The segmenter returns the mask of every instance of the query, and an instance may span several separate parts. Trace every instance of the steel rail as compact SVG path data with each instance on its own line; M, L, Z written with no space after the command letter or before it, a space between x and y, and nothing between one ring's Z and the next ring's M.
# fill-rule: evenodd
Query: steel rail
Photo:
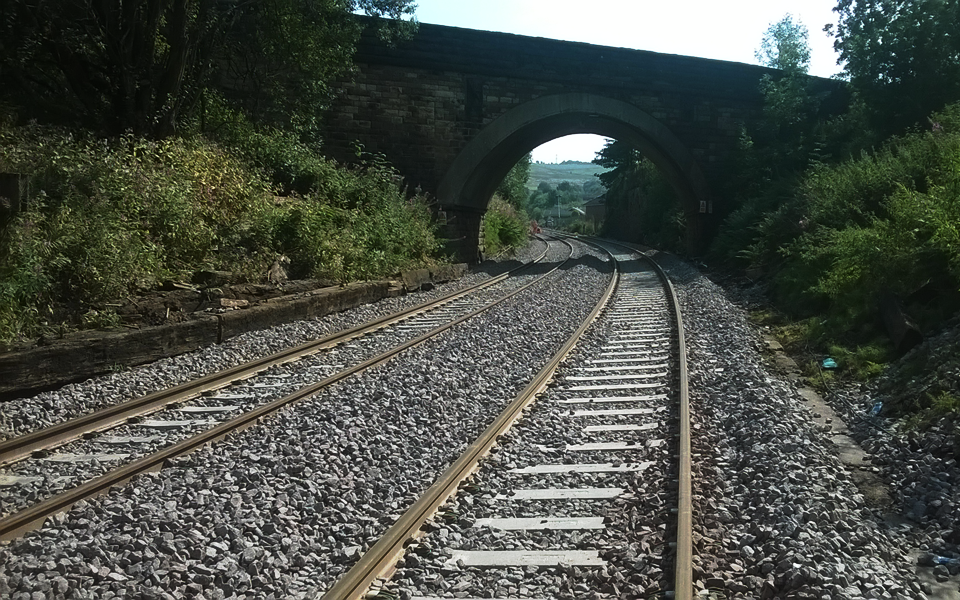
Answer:
M52 449L78 439L87 434L104 431L122 424L131 418L144 416L163 409L167 406L185 401L251 377L271 367L294 361L407 319L502 282L516 272L540 262L547 255L545 251L533 261L471 287L452 292L432 301L423 303L348 329L227 369L169 388L116 404L82 416L20 436L0 442L0 468L25 459L35 452Z
M475 471L480 460L489 453L501 435L508 431L526 409L546 388L559 365L569 354L609 301L619 283L619 268L616 259L611 255L614 272L609 285L593 310L562 347L488 427L415 503L410 507L333 587L323 594L322 600L361 600L376 580L389 574L403 554L406 541L414 539L423 525L456 491L459 485Z
M680 430L678 453L678 499L677 532L673 598L677 600L692 600L694 596L693 588L692 499L692 467L691 422L689 395L689 381L684 328L678 296L672 282L658 262L640 250L629 245L599 238L591 238L597 240L639 252L652 264L667 289L677 331L679 391L678 405Z
M383 353L339 372L284 397L274 400L198 434L113 470L99 477L52 497L33 506L0 519L0 541L12 540L33 529L41 527L47 518L65 510L80 500L94 497L107 492L111 487L125 483L137 475L162 469L169 460L189 453L207 444L222 439L232 432L240 431L254 425L260 420L287 406L311 397L323 389L350 376L386 362L405 351L422 343L498 305L528 289L559 269L568 261L569 257L561 263L535 280L520 287L506 295L450 322L410 340Z
M691 419L689 397L689 384L684 327L680 309L679 300L672 282L658 263L650 257L646 257L654 266L668 290L678 336L679 388L679 415L680 435L678 451L678 499L677 540L674 585L674 600L693 600L693 591L692 496L692 460L691 437Z

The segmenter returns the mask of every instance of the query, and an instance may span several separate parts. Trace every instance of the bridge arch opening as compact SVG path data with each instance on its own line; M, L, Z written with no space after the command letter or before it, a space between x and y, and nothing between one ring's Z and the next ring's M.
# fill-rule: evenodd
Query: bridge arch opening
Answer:
M442 208L462 214L482 215L500 182L522 157L541 144L566 135L588 133L615 139L633 146L658 167L678 195L687 220L686 243L688 251L695 253L701 249L703 225L699 216L709 205L711 198L706 181L692 154L667 127L634 105L601 95L582 93L569 93L544 96L524 103L498 117L477 134L458 155L438 186L438 199ZM470 233L461 227L460 233L469 237Z

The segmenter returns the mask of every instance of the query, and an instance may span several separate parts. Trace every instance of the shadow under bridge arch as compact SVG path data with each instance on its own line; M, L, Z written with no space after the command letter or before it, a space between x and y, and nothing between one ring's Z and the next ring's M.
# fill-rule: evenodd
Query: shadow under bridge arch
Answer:
M584 93L569 93L545 96L526 102L500 116L485 127L467 144L454 161L438 187L438 200L442 208L460 216L482 215L497 186L520 158L545 142L571 134L596 134L629 143L639 150L660 169L677 193L687 218L687 250L692 253L699 252L702 244L701 206L709 206L711 199L706 181L699 166L690 151L665 125L632 104L604 96ZM461 236L460 253L469 257L471 250L467 242L478 238L479 218L461 218L457 233ZM476 255L475 241L471 252Z

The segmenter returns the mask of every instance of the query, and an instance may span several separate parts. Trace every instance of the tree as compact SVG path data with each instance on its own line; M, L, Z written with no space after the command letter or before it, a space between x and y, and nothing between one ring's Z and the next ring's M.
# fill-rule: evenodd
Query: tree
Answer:
M402 20L404 16L412 15L415 7L411 0L248 0L246 6L236 11L236 20L229 30L223 54L231 58L224 65L224 83L241 92L230 95L255 121L267 121L279 126L290 126L297 131L315 134L319 127L320 117L330 98L329 82L352 69L352 56L364 25L352 13L360 12L387 20L378 19L378 33L385 40L405 39L415 31L416 23Z
M79 123L89 128L113 134L129 131L162 138L175 132L179 123L194 110L215 69L257 57L250 67L274 73L278 64L294 66L285 73L281 70L277 85L287 90L293 103L304 97L297 86L321 86L332 75L350 66L348 61L361 26L348 23L351 13L361 11L371 15L397 18L413 13L411 0L7 0L0 8L0 98L20 108L26 116L54 122ZM303 83L303 78L312 77L321 83ZM236 52L241 42L250 54Z
M592 162L609 170L596 175L602 184L609 190L620 180L624 178L628 173L635 169L642 157L640 152L628 144L609 139Z
M750 176L762 180L805 168L814 149L814 131L820 98L810 93L808 29L801 23L795 22L791 14L786 14L780 21L769 26L755 55L762 64L778 72L762 76L760 87L764 100L763 108L764 120L753 130L748 132L743 142L755 152L760 151L764 157L762 164L764 173L755 173Z
M556 190L547 182L541 181L535 191L531 193L526 203L531 217L538 219L542 219L550 215L551 208L555 210L557 205L559 196Z
M496 193L516 209L523 212L526 208L526 202L528 195L526 186L528 181L531 167L532 158L531 154L527 154L513 167L498 187Z
M756 56L764 66L776 69L780 72L776 76L766 75L761 80L761 91L764 95L764 111L768 119L774 123L778 129L787 128L808 119L816 108L815 103L808 91L810 52L808 41L808 29L801 23L794 23L792 15L787 14L779 22L770 25L762 40L760 49L756 52Z
M770 25L763 36L760 49L755 52L755 56L762 65L771 68L777 69L786 73L797 72L805 74L809 71L810 51L808 43L808 29L801 23L795 23L791 14L787 13L778 23Z
M907 2L895 0L839 0L834 10L839 16L834 45L844 63L845 73L868 107L872 123L884 133L896 133L927 118L930 113L960 98L960 0L914 0ZM832 26L826 26L825 31L832 33Z
M597 155L593 162L610 170L596 175L607 189L603 234L619 239L656 245L665 248L678 248L682 234L682 213L676 194L657 167L639 151L628 144L618 141L609 141Z

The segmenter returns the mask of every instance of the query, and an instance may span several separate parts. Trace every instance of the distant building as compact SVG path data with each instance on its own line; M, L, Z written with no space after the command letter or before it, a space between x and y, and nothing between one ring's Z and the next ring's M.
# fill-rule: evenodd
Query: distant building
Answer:
M588 201L584 204L584 209L586 214L585 219L592 222L598 229L605 218L605 205L606 199L605 195L603 195Z

